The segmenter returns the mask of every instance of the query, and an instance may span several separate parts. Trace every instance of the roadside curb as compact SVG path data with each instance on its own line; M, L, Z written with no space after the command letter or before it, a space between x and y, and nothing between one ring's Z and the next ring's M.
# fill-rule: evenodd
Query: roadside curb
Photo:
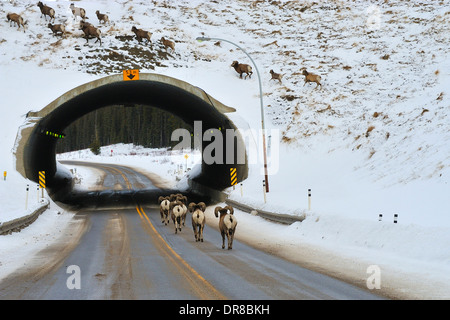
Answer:
M291 224L298 221L300 222L305 219L305 215L298 216L283 214L274 213L263 210L257 209L251 206L240 203L234 200L229 199L225 199L224 202L229 205L235 208L245 212L259 216L270 221L279 223L284 224Z
M239 210L246 212L250 214L259 216L265 219L270 221L289 225L295 222L302 222L306 217L305 213L299 216L285 214L275 213L255 208L249 205L243 204L235 200L229 199L229 194L223 191L215 190L188 179L188 183L191 188L196 188L205 192L209 193L214 200L218 202L223 202Z
M44 204L43 202L42 205L32 213L23 217L18 218L10 221L5 222L0 224L0 235L5 235L10 234L14 232L19 232L24 228L28 226L35 221L38 217L42 213L49 208L50 203L47 200Z

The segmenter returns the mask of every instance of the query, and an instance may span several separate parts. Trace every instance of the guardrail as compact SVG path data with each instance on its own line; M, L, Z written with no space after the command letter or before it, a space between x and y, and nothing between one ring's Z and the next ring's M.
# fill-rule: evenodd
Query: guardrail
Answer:
M291 224L298 221L302 222L305 218L305 215L298 216L283 214L274 213L262 210L259 210L247 205L238 202L230 199L226 199L223 201L227 204L232 206L237 209L250 213L255 210L257 213L256 215L268 220L279 223L286 224Z
M35 221L38 217L42 213L49 208L49 202L45 202L41 207L37 209L32 213L26 216L22 217L9 221L0 224L0 235L3 235L10 234L13 232L17 232L28 226Z
M201 190L204 192L210 194L211 198L218 202L223 202L234 207L235 208L245 212L250 213L253 211L256 211L258 216L271 221L284 224L291 224L298 221L302 222L305 218L305 215L297 216L293 215L281 214L269 212L264 210L256 209L250 206L228 198L228 194L222 191L215 190L200 184L189 179L188 182L189 186L194 189Z

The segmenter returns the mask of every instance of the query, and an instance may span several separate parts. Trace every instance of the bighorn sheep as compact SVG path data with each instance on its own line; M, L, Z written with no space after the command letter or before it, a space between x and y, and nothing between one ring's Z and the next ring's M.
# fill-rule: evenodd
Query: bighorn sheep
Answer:
M200 241L203 242L203 232L205 224L206 218L204 213L206 209L206 206L204 202L201 202L197 203L191 202L188 207L189 210L192 214L192 225L194 232L195 240L196 242Z
M158 201L160 204L160 210L161 220L166 226L169 222L169 218L170 202L169 197L164 197L160 196L158 199Z
M219 229L221 233L222 239L222 249L226 248L225 247L225 236L227 236L228 244L228 250L232 249L232 245L235 232L237 224L237 219L233 216L234 210L231 206L228 205L223 208L219 206L216 207L214 211L216 218L220 212L219 225Z
M40 9L41 13L41 18L43 14L46 21L46 19L47 14L50 18L50 22L53 18L53 23L55 20L55 10L52 8L46 5L44 5L40 0L37 5Z
M137 29L134 25L131 30L131 31L135 33L136 36L138 41L141 42L143 38L147 39L147 43L152 41L151 40L150 37L151 39L152 34L151 32L142 30L143 29Z
M182 226L181 223L181 218L184 211L183 207L183 203L177 200L176 200L170 203L170 210L171 218L174 224L175 228L175 233L176 235L177 231L181 231Z
M52 30L53 34L53 35L57 35L60 31L61 35L61 36L65 36L66 34L65 30L65 26L62 24L57 24L53 25L50 23L49 22L48 27Z
M75 7L74 3L71 3L70 8L74 17L75 20L77 16L80 16L81 20L88 19L88 17L86 17L86 12L84 8L76 7Z
M242 79L242 74L245 73L246 73L245 80L248 76L250 79L253 72L252 73L252 68L250 65L246 64L241 64L237 61L232 61L234 62L230 65L236 70L236 72L240 74L240 78Z
M25 24L23 19L19 14L13 13L8 13L7 16L7 20L9 23L11 28L11 22L15 23L18 27L18 30L20 30L20 26L22 26L25 33Z
M110 22L108 15L104 14L101 14L98 9L96 12L96 14L98 19L101 24L102 20L105 25L107 21L109 24Z
M81 24L80 22L80 27L83 32L88 43L89 36L90 37L94 37L98 39L94 42L100 41L100 45L102 45L101 37L101 31L97 28L88 23L85 23L83 20Z
M305 77L305 80L304 85L309 82L315 82L316 84L316 88L320 85L322 89L322 86L320 82L321 81L321 77L318 75L311 73L310 73L305 69L304 68L302 73Z
M80 30L85 26L93 26L92 24L83 20L82 20L79 22Z
M166 50L168 49L166 48L171 48L173 53L175 49L175 43L172 41L168 40L163 37L162 37L160 41L162 42Z
M272 70L270 70L271 78L269 81L272 80L278 80L280 84L282 83L282 79L283 75L278 73L276 73Z
M171 195L171 201L179 201L183 210L181 217L181 221L182 226L185 226L185 222L186 216L188 209L186 205L188 200L187 201L187 197L182 195L183 194L177 193L179 194Z

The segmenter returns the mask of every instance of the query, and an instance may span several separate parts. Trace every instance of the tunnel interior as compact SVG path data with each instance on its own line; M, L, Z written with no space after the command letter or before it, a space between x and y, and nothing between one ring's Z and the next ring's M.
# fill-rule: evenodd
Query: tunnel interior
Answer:
M206 132L212 129L221 134L223 161L208 163L202 160L201 173L191 179L196 188L206 187L206 189L221 190L230 186L230 168L237 168L238 182L246 179L248 171L246 157L244 163L240 157L245 150L245 145L239 137L226 134L227 129L236 130L234 125L227 116L214 107L213 98L205 100L183 88L163 82L146 80L136 81L119 81L97 86L74 96L61 104L38 121L29 137L24 150L23 159L26 176L37 183L39 171L45 171L47 190L54 200L65 203L75 202L76 195L72 191L72 178L61 172L61 166L56 159L56 146L58 142L58 136L74 121L87 114L104 107L115 105L142 105L159 108L171 113L180 118L187 124L193 127L200 122L202 130ZM214 139L207 141L201 140L202 151L210 145ZM205 192L198 190L189 190L186 192ZM231 149L234 154L228 156ZM175 192L178 190L169 190Z

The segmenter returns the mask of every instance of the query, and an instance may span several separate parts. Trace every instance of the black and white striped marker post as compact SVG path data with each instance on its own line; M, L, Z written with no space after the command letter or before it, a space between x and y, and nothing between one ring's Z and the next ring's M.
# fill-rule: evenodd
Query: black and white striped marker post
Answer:
M380 212L379 217L379 219L377 220L382 221L382 214Z
M395 215L394 213L394 222L396 225L398 217L398 216L397 212Z

